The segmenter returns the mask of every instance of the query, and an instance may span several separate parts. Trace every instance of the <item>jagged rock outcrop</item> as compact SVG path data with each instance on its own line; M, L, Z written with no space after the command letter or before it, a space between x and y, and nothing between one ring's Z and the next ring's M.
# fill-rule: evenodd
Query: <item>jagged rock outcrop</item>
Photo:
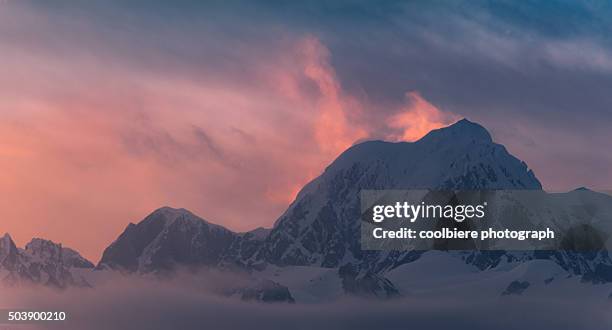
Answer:
M247 287L239 289L235 292L240 296L241 301L256 301L268 303L294 303L295 301L288 288L270 280L259 280Z
M339 275L342 280L342 285L345 293L365 298L379 298L386 299L400 296L399 292L392 282L382 276L371 271L362 271L357 267L349 263L339 268Z
M90 286L88 282L73 270L79 268L93 268L93 264L88 261L75 251L50 241L39 239L34 239L26 245L26 249L19 249L7 233L0 240L0 282L5 285L13 286L35 284L58 288L66 288L72 286L85 287Z

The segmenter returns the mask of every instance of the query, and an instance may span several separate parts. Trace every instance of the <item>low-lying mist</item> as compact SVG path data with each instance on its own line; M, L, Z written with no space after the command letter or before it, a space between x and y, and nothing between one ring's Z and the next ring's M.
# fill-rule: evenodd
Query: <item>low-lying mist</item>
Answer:
M612 325L612 302L586 303L580 300L552 299L536 299L524 297L499 297L476 301L468 296L433 297L429 299L409 297L385 301L346 298L333 302L317 304L300 304L244 302L237 298L218 295L224 288L242 279L224 273L209 273L205 275L182 275L168 281L148 280L117 276L100 281L95 289L70 289L62 291L38 288L26 288L0 289L0 309L27 309L45 311L66 311L70 318L66 322L19 326L0 325L0 329L124 330L143 329L151 330L228 329L459 329L609 329Z

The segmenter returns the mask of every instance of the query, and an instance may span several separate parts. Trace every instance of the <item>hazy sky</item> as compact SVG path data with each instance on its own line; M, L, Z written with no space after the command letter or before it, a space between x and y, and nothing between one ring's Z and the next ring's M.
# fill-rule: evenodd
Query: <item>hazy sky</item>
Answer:
M612 187L612 129L612 8L603 1L576 4L565 1L504 1L320 2L259 2L115 1L50 1L0 0L0 224L0 232L10 232L21 245L35 235L63 242L95 260L129 222L136 222L161 205L188 208L208 220L238 231L272 225L304 183L316 176L345 148L363 139L414 140L432 128L466 117L482 124L511 152L528 163L547 190L568 190L582 185L600 189Z

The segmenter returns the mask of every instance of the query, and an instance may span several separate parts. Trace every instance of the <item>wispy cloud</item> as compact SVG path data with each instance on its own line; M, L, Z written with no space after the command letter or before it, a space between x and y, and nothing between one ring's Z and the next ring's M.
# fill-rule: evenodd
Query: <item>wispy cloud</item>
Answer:
M388 127L400 130L400 134L396 136L391 135L387 136L389 140L409 141L416 141L432 130L449 125L461 118L457 115L442 111L427 101L417 92L411 92L406 94L407 105L403 108L395 115L388 119Z

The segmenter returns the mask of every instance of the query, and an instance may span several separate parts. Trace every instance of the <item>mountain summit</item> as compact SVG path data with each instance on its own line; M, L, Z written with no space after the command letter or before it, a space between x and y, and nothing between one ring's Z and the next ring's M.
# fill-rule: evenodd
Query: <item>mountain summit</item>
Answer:
M121 236L105 250L97 269L104 269L108 268L122 271L142 273L172 271L175 266L192 266L217 265L223 254L230 246L236 235L232 232L220 226L212 224L184 209L176 209L168 207L164 207L155 211L138 224L129 224Z
M481 125L464 118L458 121L454 124L443 128L432 130L421 139L426 141L431 140L444 140L453 139L456 141L465 141L475 143L477 140L485 143L492 143L493 141L491 136L487 130Z
M359 191L366 189L520 189L541 190L541 184L526 164L510 154L503 145L494 143L486 128L464 119L450 126L432 131L416 142L398 142L370 141L355 145L344 152L327 168L323 174L305 186L285 213L281 216L256 257L280 265L317 265L325 267L337 267L348 261L361 260L363 256L360 245L359 216L360 212Z
M541 184L526 164L510 154L503 145L494 143L488 131L480 125L464 119L450 126L432 131L416 142L397 142L371 141L358 144L350 148L338 157L315 182L335 176L340 172L359 171L376 177L377 182L370 182L371 185L378 185L385 189L414 189L423 188L427 189L444 188L475 189L542 189Z

